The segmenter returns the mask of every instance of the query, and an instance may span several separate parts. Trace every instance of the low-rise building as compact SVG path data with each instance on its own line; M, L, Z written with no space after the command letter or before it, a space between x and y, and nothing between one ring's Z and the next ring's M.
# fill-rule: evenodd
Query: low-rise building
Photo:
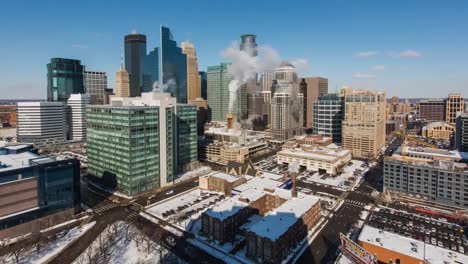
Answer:
M443 149L437 149L425 147L416 147L402 146L405 153L405 156L409 157L425 159L432 160L441 160L452 161L457 162L463 160L468 159L468 153ZM400 146L394 154L401 154L401 147Z
M245 177L238 177L230 175L226 173L220 172L214 172L207 175L201 176L199 178L199 185L200 189L214 191L218 192L222 192L229 197L233 188L239 186L247 181Z
M422 136L424 137L436 139L445 139L450 140L453 135L455 131L455 127L454 126L444 122L433 122L423 127L422 132Z
M468 263L468 256L440 247L421 241L378 229L365 224L358 238L358 244L362 246L366 251L375 256L378 263L422 263L426 264L433 263Z
M277 153L277 163L282 164L289 164L293 162L298 162L299 165L310 171L315 171L324 172L333 175L337 174L351 159L351 151L339 148L334 149L332 148L310 148L302 147L304 148L288 149L283 149Z
M15 146L5 146L0 149L0 192L1 196L0 203L0 239L41 230L73 218L80 210L80 178L79 161L75 159L56 160L48 157L42 157L27 151L32 146L22 145Z

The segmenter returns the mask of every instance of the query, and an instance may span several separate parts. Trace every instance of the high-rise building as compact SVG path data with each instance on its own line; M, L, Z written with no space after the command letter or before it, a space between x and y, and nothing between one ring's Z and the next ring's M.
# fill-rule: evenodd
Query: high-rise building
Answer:
M128 73L130 77L130 97L140 96L141 94L143 83L143 79L142 66L144 58L146 55L146 36L142 34L129 34L124 37L125 57L125 69Z
M271 111L271 136L276 140L281 141L285 141L303 133L303 116L302 111L303 101L303 97L302 93L299 93L298 80L294 65L284 62L274 71L274 83L272 88Z
M88 105L90 105L91 100L89 95L85 94L71 94L68 100L67 105L67 112L68 134L68 140L86 140L86 109Z
M244 51L249 55L253 57L257 56L258 52L257 50L256 35L250 34L243 34L245 35L241 35L241 39L240 50Z
M314 116L313 121L313 132L317 134L327 134L332 136L333 142L341 143L342 132L343 110L343 97L338 94L327 94L329 95L319 96L313 105L313 112Z
M186 56L173 38L172 34L169 28L165 27L161 27L161 45L160 72L159 77L166 89L164 92L169 92L172 96L176 97L178 103L187 103L187 60Z
M9 237L14 237L48 228L73 219L80 211L81 198L80 193L80 162L75 159L56 160L50 157L39 156L29 152L30 146L17 144L0 147L0 183L0 192L3 196L0 200L0 240Z
M90 95L91 104L104 104L105 98L105 89L107 89L107 76L106 72L86 71L85 72L84 76L85 82L85 88L86 94Z
M207 72L203 71L199 71L200 81L201 97L205 100L207 100Z
M142 88L142 92L149 92L153 91L153 88L155 88L155 82L159 82L159 48L156 47L146 55L143 57L142 66L142 77L143 83Z
M16 105L14 104L8 104L4 105L0 105L0 126L4 127L5 126L11 126L15 127L16 126L17 118L17 114Z
M207 93L208 105L210 109L209 120L216 121L225 121L229 106L229 84L231 80L228 74L228 63L222 63L219 65L213 66L209 66L207 72Z
M194 99L201 97L201 78L198 72L198 60L197 60L195 48L193 44L189 42L182 42L181 44L182 48L182 52L186 55L187 61L186 60L187 68L187 101L196 100Z
M385 125L386 103L385 92L357 90L346 88L341 90L344 97L344 119L342 123L342 143L343 147L352 151L353 157L362 158L367 158L371 159L376 158L381 152L382 147L385 145L385 133L386 129Z
M88 106L88 171L95 176L107 179L127 194L134 195L148 190L165 186L173 183L176 174L184 169L189 169L197 159L197 134L196 107L176 103L176 99L167 93L159 93L151 92L135 98L111 97L111 104L107 106Z
M106 105L110 103L110 98L112 95L116 95L114 94L114 90L112 88L109 88L105 89L105 91L104 104Z
M66 125L65 102L18 102L17 107L17 142L26 142L33 143L40 147L58 145L63 144L66 139Z
M48 83L47 88L47 100L57 102L66 102L70 94L77 93L85 93L84 84L84 70L86 68L82 65L80 60L67 59L63 58L52 58L50 63L47 66L48 73L47 74Z
M116 72L116 76L115 95L118 97L130 97L131 93L130 82L129 74L122 65L121 65L120 69Z
M445 100L437 99L431 99L429 100L423 100L419 102L417 106L418 110L419 119L432 122L437 121L445 121L446 115L446 102Z
M457 115L464 113L464 102L463 98L461 94L449 94L449 95L446 101L446 122L450 124L454 125L456 120Z
M455 134L456 140L456 148L461 152L468 152L468 114L462 114L457 117L456 122L456 130Z
M313 102L317 100L319 96L323 96L328 94L328 79L320 77L307 77L303 78L306 84L304 88L307 89L307 93L304 96L304 102L303 106L305 109L306 116L304 118L305 128L312 128L313 124Z

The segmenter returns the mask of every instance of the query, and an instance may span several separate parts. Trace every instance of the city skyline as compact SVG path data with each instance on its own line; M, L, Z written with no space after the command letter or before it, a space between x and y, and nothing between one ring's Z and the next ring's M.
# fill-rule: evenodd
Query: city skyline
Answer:
M109 6L85 0L73 8L53 5L54 0L38 3L30 1L21 3L8 3L2 8L0 22L6 25L21 24L23 30L13 31L5 26L0 42L4 48L0 51L3 62L0 66L2 81L0 88L2 99L46 99L47 75L46 65L53 56L80 60L87 70L106 72L113 89L115 74L119 67L123 37L133 31L147 35L149 50L159 45L159 25L167 25L174 33L176 42L191 41L196 47L200 70L206 71L207 66L217 65L225 60L220 54L243 34L256 34L258 46L271 46L286 60L307 62L300 73L300 77L317 76L329 78L329 92L336 92L343 86L350 86L357 89L386 90L389 97L396 95L403 98L443 98L450 92L466 94L468 90L468 77L463 74L463 64L468 58L468 53L463 47L468 37L460 33L468 24L468 4L458 1L442 8L436 1L425 1L425 7L421 8L415 3L405 3L405 8L397 8L398 3L386 4L363 1L361 7L340 1L332 3L321 1L309 6L303 1L290 2L288 6L281 7L250 3L248 7L241 4L230 3L201 5L188 2L183 6L190 12L184 12L184 20L177 19L179 4L165 3L146 3L136 7L131 7L124 3L113 7L112 16L101 16ZM291 20L277 19L280 12L282 17L294 16ZM79 19L68 19L79 14L85 14ZM243 20L234 19L243 11ZM204 16L197 15L202 9L206 11ZM131 8L138 12L126 12ZM7 42L7 37L16 41ZM255 12L259 7L264 11Z

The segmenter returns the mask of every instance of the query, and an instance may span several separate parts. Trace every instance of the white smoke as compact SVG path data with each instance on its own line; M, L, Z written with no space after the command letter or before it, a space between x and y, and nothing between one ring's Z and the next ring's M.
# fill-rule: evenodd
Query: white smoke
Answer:
M249 80L255 78L257 73L268 71L271 71L277 67L281 62L278 52L269 46L258 46L258 56L252 57L247 52L239 50L239 43L233 42L231 46L222 51L222 56L232 62L228 67L228 74L232 80L229 84L229 112L234 112L234 105L237 99L237 93L240 86Z
M165 83L161 85L160 86L159 81L155 81L153 84L152 88L152 92L162 92L173 93L175 92L176 84L176 80L171 78Z
M300 59L294 59L289 62L295 67L295 68L298 75L302 75L310 69L310 64L308 60L299 58Z

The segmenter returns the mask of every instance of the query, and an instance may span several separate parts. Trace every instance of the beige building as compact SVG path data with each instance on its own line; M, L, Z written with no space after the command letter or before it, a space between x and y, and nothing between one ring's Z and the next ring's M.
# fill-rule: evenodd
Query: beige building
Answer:
M302 117L304 118L305 128L313 128L313 103L317 100L319 96L323 96L328 94L328 79L320 77L307 77L302 79L306 80L305 81L306 87L305 91L301 91L304 95L304 102L303 106L304 108L304 113L307 113Z
M234 176L221 172L213 172L213 173L199 177L199 185L200 189L219 192L223 192L225 195L230 196L232 189L242 184L246 183L246 177L238 177Z
M115 95L117 97L130 97L130 89L129 74L122 65L121 65L120 69L116 72L116 76Z
M461 94L449 94L449 95L446 101L446 117L445 121L450 124L454 125L457 115L457 113L461 113L460 114L464 112L464 102L463 98Z
M277 153L277 164L289 164L293 162L298 162L299 165L305 168L309 171L317 171L327 173L331 175L334 175L340 172L343 167L351 160L351 151L344 149L338 148L334 149L330 148L298 148L294 149L283 149Z
M386 93L378 91L355 90L350 88L344 88L341 92L344 97L345 106L344 115L344 119L342 123L342 144L344 148L352 151L353 157L374 159L378 156L385 144L385 136L386 132L385 128L386 110Z
M201 78L198 71L198 61L196 56L196 52L193 44L189 42L182 42L181 45L183 54L186 54L187 60L187 101L191 101L201 97Z
M444 122L433 122L423 127L422 132L422 136L424 137L438 139L450 139L455 132L455 128L454 126Z

